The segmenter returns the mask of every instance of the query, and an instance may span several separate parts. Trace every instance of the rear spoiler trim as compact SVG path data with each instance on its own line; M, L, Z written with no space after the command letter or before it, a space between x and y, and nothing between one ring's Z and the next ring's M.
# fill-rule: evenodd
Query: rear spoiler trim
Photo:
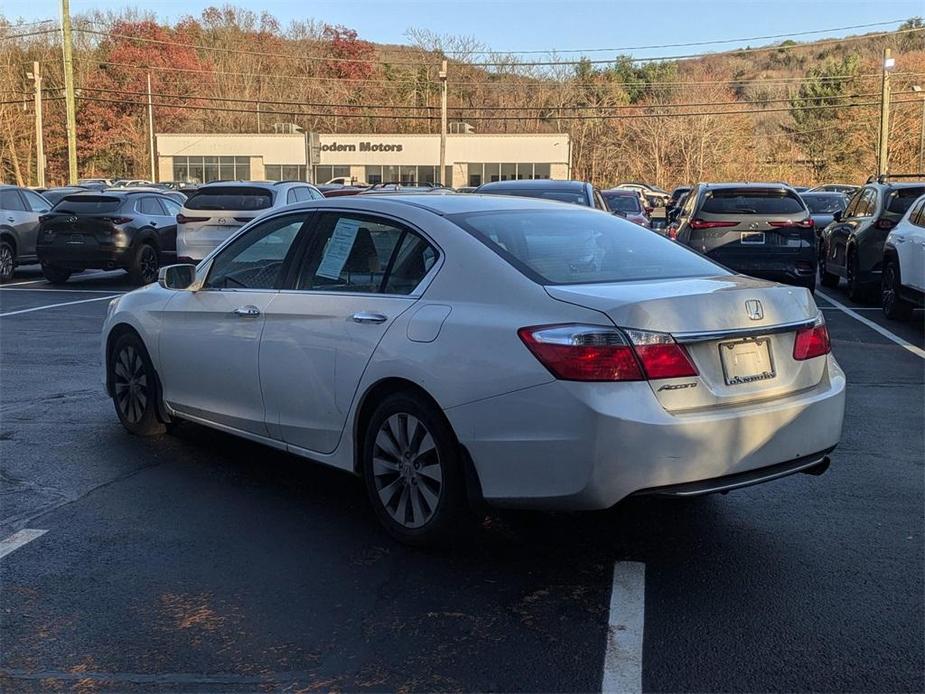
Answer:
M802 328L810 328L815 324L816 318L782 324L744 329L740 328L717 331L672 333L675 340L679 343L694 343L727 339L748 338L795 331Z

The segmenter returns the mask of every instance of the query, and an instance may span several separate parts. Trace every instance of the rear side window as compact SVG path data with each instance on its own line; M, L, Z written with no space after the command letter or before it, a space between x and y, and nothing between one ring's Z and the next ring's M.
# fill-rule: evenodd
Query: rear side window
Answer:
M261 188L233 187L222 187L214 186L206 189L201 189L190 197L185 204L186 208L192 210L214 210L247 211L267 209L271 208L273 204L272 192Z
M804 204L796 194L784 189L725 189L706 191L700 211L704 213L723 215L737 215L748 214L763 215L792 214L801 212L805 210Z
M546 285L613 282L724 275L729 273L705 258L676 243L639 226L613 216L563 208L559 210L508 210L456 215L449 218L499 254L503 258L534 281Z
M151 197L145 197L140 200L136 207L139 212L146 215L159 216L163 216L166 214L159 203L158 199Z
M110 196L89 195L79 194L64 197L53 209L57 212L71 212L77 214L97 214L117 211L123 202L122 198Z
M25 206L17 191L14 189L7 189L3 190L0 190L0 209L10 210L25 211Z
M891 213L900 214L904 214L916 199L925 193L925 186L910 187L895 189L889 195L887 206L887 211Z

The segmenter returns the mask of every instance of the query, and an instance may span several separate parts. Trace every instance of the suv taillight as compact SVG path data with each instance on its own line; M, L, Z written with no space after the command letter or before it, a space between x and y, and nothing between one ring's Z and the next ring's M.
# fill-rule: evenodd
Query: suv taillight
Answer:
M198 222L208 221L209 217L190 217L179 213L176 217L176 221L178 224Z
M689 224L691 228L696 230L705 229L737 226L739 222L733 221L708 221L697 218L691 220Z
M800 361L826 355L831 351L830 339L824 319L820 314L813 326L799 329L796 333L793 350L793 358Z
M519 329L518 335L532 353L556 378L574 381L631 381L696 376L697 372L684 349L669 334L634 330L623 331L605 326L568 324L563 325L537 326Z
M811 228L815 225L811 217L803 220L797 221L788 220L784 221L769 221L768 224L773 227L783 227L806 228Z

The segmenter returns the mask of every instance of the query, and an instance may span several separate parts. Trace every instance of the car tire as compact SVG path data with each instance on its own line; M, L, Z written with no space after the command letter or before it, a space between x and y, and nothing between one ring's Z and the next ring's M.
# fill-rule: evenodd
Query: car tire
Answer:
M41 267L43 275L51 284L63 284L67 282L73 271L67 269L45 264L43 263Z
M900 297L901 283L899 267L895 260L887 260L884 264L881 286L881 305L883 312L887 318L895 320L909 320L913 314L914 306Z
M825 259L826 255L824 248L818 261L819 273L822 286L828 288L836 288L839 283L839 276L828 272Z
M126 333L117 338L109 358L108 368L113 402L120 421L127 431L136 436L149 436L161 434L167 430L165 424L158 419L157 411L160 394L155 370L144 345L140 338L134 333Z
M858 265L857 254L850 251L847 257L846 268L847 292L848 298L858 303L866 303L870 297L870 291L858 281Z
M157 281L160 264L157 249L150 243L142 243L135 249L128 272L131 283L137 286L143 286Z
M444 544L467 526L468 508L459 445L449 424L438 410L424 398L414 393L400 392L387 397L374 409L362 438L362 470L367 492L377 518L391 535L402 543L418 546Z
M12 245L7 241L0 241L0 283L9 282L12 278L14 273L16 262L15 251Z

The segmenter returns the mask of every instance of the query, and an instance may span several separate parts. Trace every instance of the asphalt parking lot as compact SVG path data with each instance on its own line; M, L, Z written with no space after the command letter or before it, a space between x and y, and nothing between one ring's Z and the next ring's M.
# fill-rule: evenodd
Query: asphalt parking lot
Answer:
M925 373L923 312L904 325L888 321L874 307L857 307L839 289L817 294L833 339L833 351L850 379L845 430L829 471L820 477L801 475L723 495L685 501L637 499L594 514L492 513L465 545L439 551L410 550L391 541L372 518L361 484L350 476L195 425L183 425L172 435L140 440L125 434L100 383L99 332L110 296L130 289L121 273L86 273L71 280L66 291L48 286L34 269L26 268L0 294L0 540L25 529L46 531L0 559L2 587L0 681L4 690L257 691L381 690L600 691L603 681L632 687L641 656L641 688L646 691L922 691L925 687L923 546Z

